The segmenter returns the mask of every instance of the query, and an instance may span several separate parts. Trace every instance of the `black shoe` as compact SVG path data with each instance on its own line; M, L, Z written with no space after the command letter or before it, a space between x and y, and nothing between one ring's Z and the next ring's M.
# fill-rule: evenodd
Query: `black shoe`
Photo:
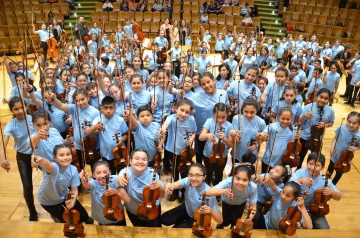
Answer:
M351 104L351 106L354 110L355 109L355 105L353 104Z
M349 105L352 103L348 101L347 101L343 103Z
M53 222L59 223L63 223L63 222L51 214L50 213L51 218L55 221Z
M216 229L224 229L224 226L221 224L217 224Z
M180 202L180 204L184 203L184 201L183 197L179 197L177 200L179 204Z
M86 224L93 224L94 223L94 219L90 217L89 218L85 223Z
M33 213L35 214L30 214L29 219L29 221L38 221L38 217L37 213Z
M168 197L169 202L170 201L174 201L180 198L178 197L180 196L176 195L172 194L172 195Z
M344 98L348 96L344 94L339 96L342 97Z

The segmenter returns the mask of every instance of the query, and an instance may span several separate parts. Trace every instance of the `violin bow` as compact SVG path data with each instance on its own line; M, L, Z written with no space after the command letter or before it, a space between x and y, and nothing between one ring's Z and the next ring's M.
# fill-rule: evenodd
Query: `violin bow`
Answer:
M156 56L155 49L155 45L153 48L153 54L154 66L155 76L153 88L153 102L155 105L155 94L156 94L155 90L157 85L156 85L158 73L157 68L155 57ZM163 110L162 112L162 119L163 117Z
M216 110L215 125L214 130L214 134L215 136L216 132L217 128L216 130L217 124L218 110ZM222 94L221 95L220 93L218 102L219 104L221 99L222 95Z
M127 139L127 148L128 158L126 168L126 173L125 171L124 176L125 178L129 167L130 153L130 149L131 133L132 128L131 126L131 122L132 106L132 92L129 92L129 97L128 95L129 101L129 126L127 134L128 138Z
M178 125L177 127L178 122L178 118L176 117L175 123L175 127L174 142L174 153L172 159L172 170L171 179L172 181L170 182L174 182L175 178L176 164L176 156L177 158L176 151L176 145L177 133Z
M237 97L238 101L238 125L240 137L242 135L242 131L241 133L242 127L242 119L241 115L242 115L240 103L240 88L241 84L240 86L241 81L239 79L238 84L238 99ZM241 141L241 138L240 139Z
M7 158L6 148L5 146L2 127L2 120L1 122L2 115L0 118L0 130L1 134L2 142L4 153L5 161L6 165L9 165L9 162ZM4 100L6 97L6 93L5 89L6 91L5 82L5 61L3 64L3 84ZM8 174L10 169L8 166L7 168L7 172ZM0 112L1 114L1 109Z
M165 100L165 91L167 87L166 83L165 85L165 80L163 83L164 84L164 88L161 90L163 90L162 95L162 112L161 125L163 125L164 121L164 116ZM167 77L167 72L165 69L164 73ZM155 88L154 91L155 93Z
M86 154L85 150L84 141L81 128L80 117L80 111L77 100L76 102L75 100L76 111L77 115L77 120L79 132L79 135L81 143L82 160L82 162L83 170L86 171L86 158L85 154ZM85 175L85 177L88 182L88 179Z
M267 169L266 168L266 173L269 173L270 169L271 166L270 166L273 156L273 152L275 144L277 140L278 134L278 130L276 130L275 133L275 137L274 141L272 145L271 153L269 159ZM270 125L269 126L270 128Z
M100 61L102 52L103 38L104 30L103 32L104 28L104 17L102 17L102 24L101 29L102 27L101 32L101 39L99 38L98 50L99 49L98 61Z
M71 33L72 39L71 43L72 47L72 51L74 55L74 60L78 69L79 72L81 72L80 65L78 59L78 57L75 52L74 36L73 33L73 28L71 25ZM95 65L95 61L94 64ZM95 68L95 66L93 67ZM80 41L81 43L81 40Z

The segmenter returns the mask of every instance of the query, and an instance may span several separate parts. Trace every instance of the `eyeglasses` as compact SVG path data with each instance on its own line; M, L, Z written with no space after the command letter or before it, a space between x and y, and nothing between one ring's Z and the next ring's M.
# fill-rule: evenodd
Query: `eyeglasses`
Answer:
M204 176L205 175L197 174L193 175L195 174L188 174L188 178L193 178L198 179Z

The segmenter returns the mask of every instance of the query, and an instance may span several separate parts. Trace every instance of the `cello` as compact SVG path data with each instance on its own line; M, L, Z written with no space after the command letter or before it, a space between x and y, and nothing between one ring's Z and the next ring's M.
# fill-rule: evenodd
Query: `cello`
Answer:
M83 237L84 235L84 227L80 222L80 212L74 209L68 209L66 206L66 210L63 213L62 217L65 221L66 222L64 225L63 231L65 236L68 237ZM70 190L68 190L67 195L67 200L72 200L72 194Z
M79 173L80 171L81 173L81 168L79 160L77 154L76 149L73 143L70 144L70 145L73 161L73 162L76 167ZM68 133L67 138L68 138L73 136L73 127L69 127L67 130L67 135Z
M93 137L89 137L87 134L86 136L83 140L83 144L85 152L85 160L88 161L95 162L99 160L101 156L100 156L99 152L96 151L97 143L96 139ZM86 120L84 120L84 126L90 126Z
M195 221L192 226L192 233L197 236L204 237L211 237L212 235L213 229L212 231L211 223L212 215L208 213L209 214L202 214L200 213L200 209L197 209L194 213L194 219ZM206 192L203 192L202 197L202 206L206 205L206 201L205 203L206 197Z
M105 218L111 221L120 221L124 219L124 213L122 209L121 209L119 205L121 201L120 197L116 194L110 195L112 196L106 196L104 193L102 196L102 200L105 204L104 208L103 209L103 213ZM110 176L108 175L104 178L105 182L105 190L109 190Z
M114 166L117 168L125 166L127 163L128 158L127 149L124 145L120 145L119 143L119 141L120 143L118 133L115 133L114 135L116 142L117 146L113 149L113 153L115 158L114 161Z
M318 128L316 124L311 126L311 137L307 140L306 144L307 148L313 152L315 151L319 153L321 147L323 136L325 131L325 127L321 128ZM322 106L318 112L320 116L320 118L319 123L320 121L321 123L324 112L324 108Z
M287 235L290 236L294 235L296 233L297 223L298 222L301 220L302 216L302 214L298 207L299 206L291 206L293 207L289 207L287 211L287 216L282 219L279 224L280 230ZM309 192L305 191L302 197L304 198L307 194Z
M145 33L142 32L141 26L137 23L133 21L132 20L133 27L132 25L132 30L135 35L136 33L140 41L144 41L142 40L146 37Z
M298 139L296 139L287 143L287 151L283 154L282 159L282 163L284 164L288 164L292 167L296 167L299 165L300 161L300 159L299 154L302 148L302 145ZM297 128L297 132L301 130L301 125L299 124Z
M194 157L195 153L194 149L189 145L190 146L186 146L183 150L182 148L180 155L182 160L178 167L179 172L182 173L187 172L190 165L191 165L194 163L192 159ZM189 140L190 136L190 130L186 130L186 140Z
M232 236L244 238L250 238L251 236L252 229L254 224L253 223L250 219L251 214L253 217L255 214L255 210L254 212L252 208L249 208L248 211L246 218L244 219L241 218L237 219L236 225L233 228L231 232Z
M330 211L329 205L328 202L332 197L332 195L324 195L323 193L323 189L328 186L328 180L330 176L330 174L328 171L325 176L325 181L324 188L319 189L315 191L314 196L315 202L311 204L310 208L310 212L319 216L323 216L327 215Z
M143 190L143 201L139 206L137 210L137 216L142 220L143 220L147 221L156 219L159 215L159 210L157 205L156 204L157 199L160 197L160 188L153 189L155 190L150 189L150 186L146 186ZM156 180L156 173L158 165L156 163L154 166L152 182Z
M354 153L348 150L345 150L340 153L340 160L335 163L334 168L337 172L341 173L345 173L349 172L351 168L351 164L352 160L354 157ZM354 146L356 138L353 136L352 138L349 146ZM336 143L337 143L341 131L339 131L339 135L337 136ZM341 129L341 124L340 127ZM334 150L335 152L335 147ZM336 147L336 144L335 145Z

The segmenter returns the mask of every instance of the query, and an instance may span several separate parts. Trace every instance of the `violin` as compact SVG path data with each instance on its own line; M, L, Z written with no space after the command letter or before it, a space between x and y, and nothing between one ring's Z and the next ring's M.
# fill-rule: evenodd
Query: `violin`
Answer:
M320 216L324 216L328 214L330 211L328 202L332 197L332 195L324 195L323 193L323 189L328 186L328 180L330 176L330 174L328 171L325 176L325 181L324 188L319 189L315 191L314 196L315 202L311 204L310 208L310 212Z
M180 155L182 160L178 167L178 169L180 173L187 172L190 165L194 163L192 159L194 157L195 153L194 149L189 146L188 146L181 150L181 151ZM186 140L189 140L190 136L190 130L186 130Z
M232 235L236 237L246 238L250 238L251 236L252 229L254 224L253 223L251 219L250 221L250 216L253 215L255 215L255 210L254 212L252 208L249 208L248 211L246 218L244 219L241 218L237 219L236 225L233 228L231 232Z
M285 164L289 164L291 168L292 167L296 167L299 165L300 161L300 159L299 154L302 148L302 145L298 139L296 139L289 142L288 141L287 147L287 151L283 154L282 159L282 163ZM297 132L301 130L301 125L299 124L297 128Z
M65 236L70 237L80 237L84 236L84 226L81 224L80 219L80 215L79 211L72 209L68 209L67 207L62 216L66 223L64 226L63 231ZM73 200L72 195L70 189L67 193L67 200Z
M274 196L272 196L271 200L265 202L265 203L262 209L261 214L264 216L270 209L272 205L274 200Z
M297 223L298 222L301 220L302 216L302 214L298 207L299 206L291 206L293 207L289 207L287 211L287 216L282 219L279 224L280 230L287 235L290 236L294 235L296 233ZM305 191L302 197L304 198L307 194L309 192Z
M58 48L56 39L53 37L47 40L47 42L48 48L47 53L50 58L58 58L60 53Z
M34 112L38 111L38 108L36 104L31 103L31 104L28 105L29 113L31 116Z
M211 214L200 214L200 209L197 209L194 213L194 219L195 221L192 226L192 233L197 236L204 237L210 237L212 236L212 232L211 221L212 217ZM206 200L206 193L205 191L202 195L202 206L206 205L205 198Z
M318 128L316 124L311 126L311 137L307 140L306 144L307 148L313 152L315 151L318 152L320 151L322 138L324 134L325 130L325 127L321 128ZM324 109L322 106L319 111L320 118L319 123L320 121L321 123L324 112Z
M162 159L161 152L157 151L154 157L154 163L159 165L160 164L161 164ZM159 141L158 140L154 140L154 145L155 143L156 149L159 145Z
M88 41L92 39L91 38L90 35L86 34L83 38L83 40L86 46L87 46Z
M223 156L223 154L225 150L225 145L219 137L218 141L213 143L213 151L211 155L210 154L209 162L213 164L216 163L217 163L217 165L221 167L222 166L225 164L225 156ZM220 132L224 129L222 128L224 127L220 126Z
M111 221L120 221L124 219L124 213L122 209L121 209L119 205L121 201L120 197L116 194L110 196L106 196L104 193L102 196L102 200L105 204L104 208L103 209L103 213L105 218ZM105 180L105 190L108 190L109 188L110 176L108 175L104 178Z
M232 122L233 116L234 118L235 112L233 106L235 105L236 99L235 97L231 96L229 96L229 101L230 109L227 116L227 121Z
M126 146L122 145L117 145L113 150L114 157L115 157L114 161L114 165L116 168L123 167L126 165L129 158L128 157L127 150ZM119 144L119 140L118 133L116 133L114 134L116 142L118 144Z
M339 161L335 163L334 167L336 171L342 173L346 173L350 171L351 167L351 162L354 157L354 153L348 150L345 150L340 153L340 159ZM353 135L350 145L350 146L354 146L354 144L356 139Z
M97 144L97 142L95 138L94 137L90 137L86 135L86 136L83 141L83 144L85 152L85 160L88 161L95 162L99 160L101 156L100 155L96 150ZM85 119L84 121L84 125L88 127L88 123Z
M146 186L143 190L143 201L139 206L137 210L137 216L142 220L143 220L147 221L156 219L159 215L158 205L157 207L156 202L156 201L160 196L160 188L154 189L155 190L150 189L150 186ZM158 165L156 163L154 166L153 176L152 181L155 181L156 177L156 173Z
M76 149L73 143L72 142L70 146L72 155L74 165L75 165L79 173L81 170L81 168L79 160L77 154ZM73 127L69 127L67 130L68 137L72 137L73 135Z

